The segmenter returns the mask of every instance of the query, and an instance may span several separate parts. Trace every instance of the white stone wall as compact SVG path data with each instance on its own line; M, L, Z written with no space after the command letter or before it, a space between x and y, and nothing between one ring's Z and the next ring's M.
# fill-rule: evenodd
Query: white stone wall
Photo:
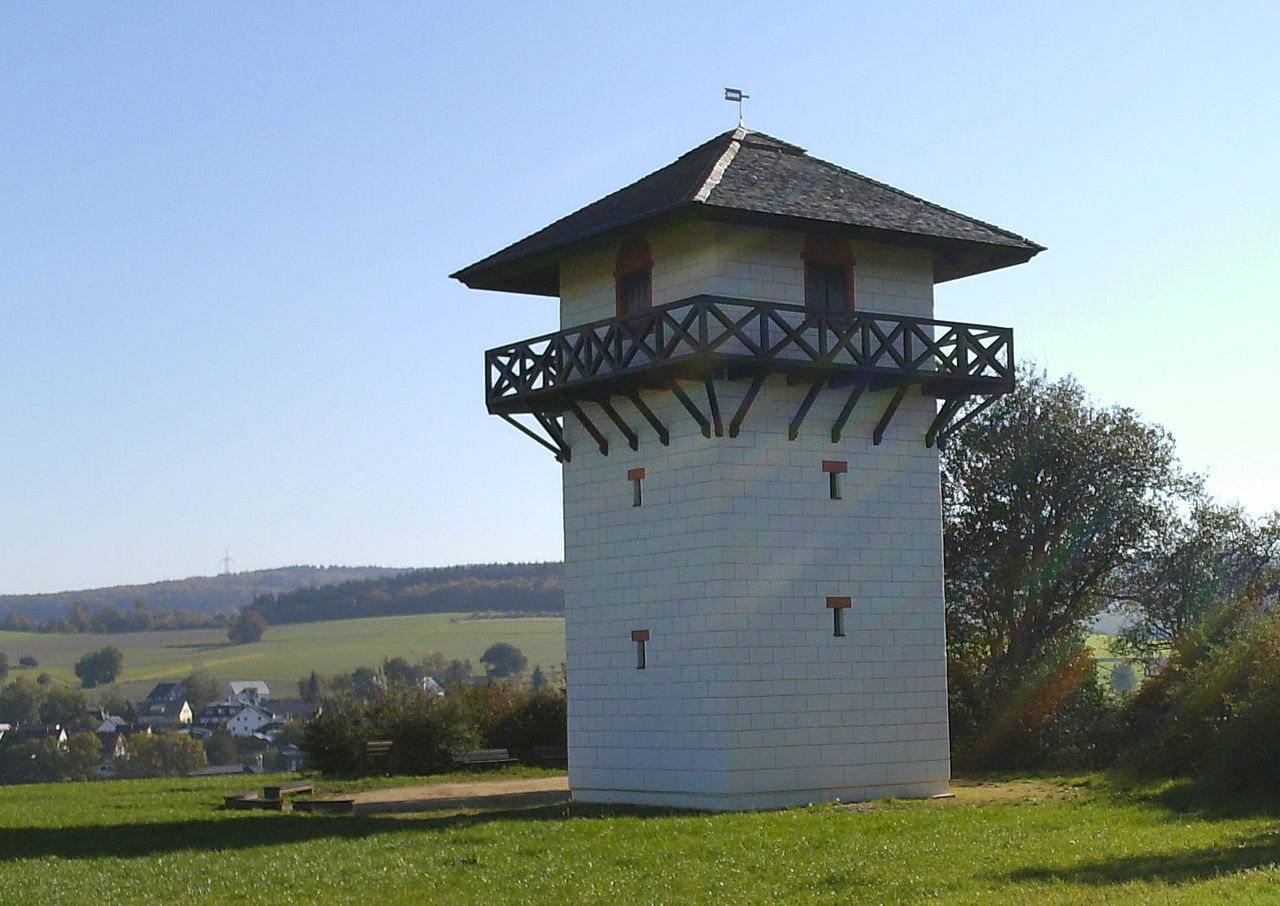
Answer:
M695 222L645 235L653 258L653 304L661 305L702 293L796 305L804 303L804 234L704 222ZM861 310L930 317L933 309L932 263L928 251L852 242L855 307ZM561 265L561 329L613 317L617 309L613 274L619 247L606 248Z
M717 808L771 807L834 798L928 795L943 791L949 778L938 457L922 440L936 404L918 394L908 394L879 447L870 437L891 393L866 393L837 445L829 435L846 392L824 390L794 442L786 432L806 390L775 375L759 394L737 439L726 429L748 382L716 382L727 435L706 439L670 392L647 392L644 399L672 430L666 447L626 400L614 398L619 412L641 435L637 452L592 403L583 408L611 441L607 457L570 415L566 427L574 456L564 467L565 563L571 786L576 799ZM703 292L797 302L802 296L802 237L735 227L692 225L651 239L656 304ZM859 281L859 308L929 314L929 264L916 253L856 249ZM612 315L614 252L583 259L562 270L566 325ZM841 500L831 500L823 459L847 460ZM827 596L850 596L843 638L834 637ZM628 469L644 467L643 506L633 507ZM649 629L646 670L636 670L635 629ZM688 384L685 390L706 410L704 385ZM711 233L718 245L688 250Z

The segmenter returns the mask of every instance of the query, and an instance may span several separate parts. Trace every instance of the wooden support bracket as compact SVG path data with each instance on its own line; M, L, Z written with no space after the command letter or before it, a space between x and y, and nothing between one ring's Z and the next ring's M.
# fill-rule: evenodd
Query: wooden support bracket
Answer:
M878 422L873 432L873 444L878 446L882 442L884 433L909 389L911 385L905 382L895 392L884 412Z
M602 455L607 456L609 451L609 441L596 427L576 402L568 401L567 408L574 415L596 442Z
M854 384L846 402L840 411L833 425L831 432L832 443L839 442L842 432L868 383L866 379L858 379Z
M622 418L607 398L598 400L597 403L625 437L631 450L638 450L638 434Z
M796 415L791 421L788 432L788 439L794 441L798 436L800 427L823 387L825 380L819 379L813 383L801 404Z
M737 409L729 427L729 436L733 438L739 436L742 424L752 404L766 380L767 374L759 374L754 377Z
M712 425L707 418L676 381L671 381L669 388L697 423L704 437L711 438Z
M643 401L638 392L633 390L626 394L637 410L656 432L662 445L666 446L670 444L670 434L668 429L656 416L653 412Z

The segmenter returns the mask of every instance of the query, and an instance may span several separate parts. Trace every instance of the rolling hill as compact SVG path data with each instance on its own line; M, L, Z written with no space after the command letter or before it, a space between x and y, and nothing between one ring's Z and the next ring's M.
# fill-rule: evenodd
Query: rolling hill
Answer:
M48 672L58 681L75 684L73 665L81 655L110 644L124 651L124 668L117 686L93 690L94 698L104 698L115 690L130 698L141 698L156 682L180 679L196 667L202 667L220 679L253 679L266 681L277 696L296 696L296 680L314 670L325 675L348 672L359 666L379 667L384 659L399 656L413 661L433 650L449 659L470 659L479 672L479 657L489 645L500 640L517 646L528 657L530 667L558 668L565 658L564 623L562 618L468 619L466 614L435 614L368 618L270 627L260 642L235 646L228 643L224 630L186 630L109 634L65 634L0 632L0 647L14 667L8 679ZM40 665L33 669L16 668L19 657L33 655Z
M40 621L65 615L74 603L81 602L91 609L106 606L129 611L139 599L151 610L191 610L206 614L235 610L247 606L259 595L281 593L304 587L317 587L354 580L371 579L405 573L407 568L324 566L292 566L212 576L203 576L141 584L43 594L0 595L0 615L12 612Z

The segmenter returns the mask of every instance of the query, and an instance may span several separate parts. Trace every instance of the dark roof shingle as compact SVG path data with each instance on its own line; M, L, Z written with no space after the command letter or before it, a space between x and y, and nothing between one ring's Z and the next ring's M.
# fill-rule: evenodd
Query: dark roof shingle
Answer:
M739 128L722 134L684 154L674 162L452 275L470 287L552 295L558 294L557 262L563 254L635 227L639 223L684 215L795 229L826 229L873 241L916 246L935 251L935 279L944 280L1021 263L1043 249L1039 245L1013 233L940 206L805 153L804 149L767 135Z

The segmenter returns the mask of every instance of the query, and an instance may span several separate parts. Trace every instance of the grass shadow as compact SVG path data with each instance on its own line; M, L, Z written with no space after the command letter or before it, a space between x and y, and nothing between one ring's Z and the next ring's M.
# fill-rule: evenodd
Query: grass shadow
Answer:
M1268 816L1280 816L1280 800L1271 793L1236 790L1223 790L1201 780L1187 779L1171 781L1155 781L1113 771L1107 777L1104 790L1127 800L1141 802L1166 812L1169 818L1180 820L1187 817L1208 821L1232 820Z
M1040 867L1020 869L1003 875L1005 879L1016 882L1066 883L1107 886L1139 881L1175 884L1207 880L1254 869L1273 867L1280 863L1280 834L1267 833L1239 838L1226 845L1179 851L1118 857L1065 868Z
M1238 792L1225 793L1213 789L1200 782L1186 781L1168 786L1152 797L1150 801L1177 816L1193 816L1202 820L1226 820L1275 815L1280 814L1280 802L1270 795L1254 795Z
M0 827L0 863L51 857L69 859L140 858L193 850L233 851L327 839L356 839L408 831L432 832L474 827L498 821L564 821L583 818L695 816L704 813L653 808L566 803L528 808L444 815L418 813L402 816L341 816L247 813L233 817L221 812L208 818L176 821L83 825L60 827Z

